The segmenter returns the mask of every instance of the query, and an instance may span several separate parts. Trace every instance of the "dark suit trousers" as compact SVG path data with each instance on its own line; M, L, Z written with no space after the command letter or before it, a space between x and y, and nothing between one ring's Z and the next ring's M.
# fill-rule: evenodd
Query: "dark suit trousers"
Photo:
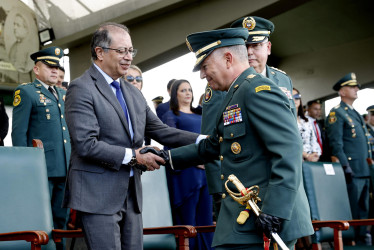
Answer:
M89 250L134 250L143 249L143 237L142 214L135 211L136 203L135 183L132 176L130 179L127 197L120 211L112 215L93 214L81 212L81 219L86 242Z

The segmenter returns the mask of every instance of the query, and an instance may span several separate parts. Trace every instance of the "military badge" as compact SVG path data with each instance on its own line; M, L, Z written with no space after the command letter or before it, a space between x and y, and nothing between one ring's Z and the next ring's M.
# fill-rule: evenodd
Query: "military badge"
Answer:
M282 91L287 97L288 99L292 99L293 98L291 92L291 91L284 87L279 87Z
M20 94L20 90L16 90L14 94L15 95L19 95Z
M351 78L352 80L356 80L356 74L355 73L351 73Z
M60 55L61 52L59 48L56 48L55 51L55 55L58 55L56 56Z
M269 85L262 85L257 87L256 86L255 91L256 93L264 90L269 90L270 92L271 88Z
M251 79L255 77L257 75L253 74L251 74L246 77L250 79Z
M331 113L328 119L329 124L332 124L336 122L337 121L337 117L335 115L331 116Z
M204 101L205 103L209 102L212 96L212 89L209 87L207 87L205 91L205 96Z
M50 120L50 114L46 114L47 121L48 120Z
M238 142L234 142L233 144L232 142L231 149L234 154L239 154L241 151L241 146Z
M255 28L256 24L256 22L253 17L247 17L245 18L244 18L242 23L242 27L248 29L248 31L253 30Z
M225 112L223 112L223 116L224 126L225 126L236 123L242 122L242 117L241 108L236 108L239 106L236 104L228 107L227 107Z
M13 106L15 107L19 105L21 101L21 99L20 95L15 95L14 97Z

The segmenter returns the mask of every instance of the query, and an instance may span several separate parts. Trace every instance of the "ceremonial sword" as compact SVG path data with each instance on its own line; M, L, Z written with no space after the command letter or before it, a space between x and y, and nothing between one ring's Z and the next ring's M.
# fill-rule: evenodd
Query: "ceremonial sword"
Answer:
M231 197L240 204L244 205L245 201L247 204L252 210L257 217L259 216L261 212L260 208L256 204L255 200L259 200L258 196L257 198L259 188L258 186L254 186L248 189L244 187L244 186L235 175L231 174L225 184L226 189ZM278 234L279 233L273 232L271 232L271 235L278 245L283 250L289 250L289 249L285 244ZM240 192L240 194L235 193L230 190L227 186L227 181L231 181L236 187ZM240 198L237 196L241 196Z

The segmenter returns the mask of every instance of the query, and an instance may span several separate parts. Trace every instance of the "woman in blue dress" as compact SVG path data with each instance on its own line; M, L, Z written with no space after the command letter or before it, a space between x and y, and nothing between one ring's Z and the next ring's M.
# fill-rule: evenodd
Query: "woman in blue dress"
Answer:
M168 186L172 210L174 225L187 225L198 226L213 225L212 206L212 199L208 192L205 170L203 165L199 165L181 170L172 170L167 168L167 176ZM190 84L187 80L178 80L174 82L171 90L170 109L163 117L164 122L171 127L193 132L200 133L201 123L201 111L192 107L193 97L193 93ZM190 239L190 249L211 249L213 233L200 234L195 238Z

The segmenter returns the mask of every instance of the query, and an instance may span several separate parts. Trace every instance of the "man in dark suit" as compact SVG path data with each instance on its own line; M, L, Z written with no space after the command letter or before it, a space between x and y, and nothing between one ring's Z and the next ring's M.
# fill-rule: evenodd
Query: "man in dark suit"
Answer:
M14 96L13 107L12 138L13 146L32 146L32 139L40 139L43 143L45 153L53 217L54 228L58 229L62 229L66 226L67 209L61 207L64 191L64 189L71 148L70 143L70 137L67 128L64 111L65 90L54 87L58 80L58 74L59 60L63 55L63 51L57 47L50 47L34 53L30 57L35 63L33 70L35 74L36 78L34 82L21 84L15 89ZM64 244L57 244L57 249L62 249Z
M218 158L221 163L221 172L222 202L212 245L217 249L264 249L263 232L270 238L270 231L278 232L288 247L292 249L298 238L313 234L313 229L311 223L308 202L302 182L302 143L294 116L288 104L288 98L284 93L274 82L258 73L249 65L245 44L248 33L247 29L239 28L226 29L202 32L192 34L187 37L187 46L198 57L193 71L200 71L201 78L206 78L213 90L228 91L219 109L213 132L207 139L203 140L197 145L190 145L170 150L170 159L171 167L181 168L204 163ZM263 210L258 218L250 211L250 217L242 224L237 223L238 214L246 208L229 197L224 187L224 183L231 174L236 175L246 188L257 185L260 189L259 195L262 201L257 204Z
M171 147L176 147L190 143L194 143L199 135L171 128L161 122L148 106L141 92L133 85L124 81L121 77L126 74L136 53L131 40L127 27L114 23L107 23L100 26L93 35L91 43L91 53L93 64L84 74L70 83L67 93L66 104L66 115L68 127L71 134L72 153L65 194L64 205L79 211L86 242L89 248L101 250L110 249L142 249L142 201L141 170L135 167L138 164L146 166L148 170L158 169L160 163L164 163L163 159L152 154L139 154L145 136Z
M4 140L8 132L9 124L9 119L6 112L3 99L4 98L0 97L0 146L4 146Z
M338 91L341 101L336 107L332 108L326 120L326 127L332 153L332 158L339 162L342 166L345 174L353 219L367 219L369 210L369 196L370 174L370 167L368 163L368 158L371 158L371 151L366 126L362 117L352 106L354 101L358 98L357 93L360 86L357 81L355 73L349 73L339 80L333 87L334 91ZM356 241L363 243L366 236L366 227L359 227L355 229L356 237Z

